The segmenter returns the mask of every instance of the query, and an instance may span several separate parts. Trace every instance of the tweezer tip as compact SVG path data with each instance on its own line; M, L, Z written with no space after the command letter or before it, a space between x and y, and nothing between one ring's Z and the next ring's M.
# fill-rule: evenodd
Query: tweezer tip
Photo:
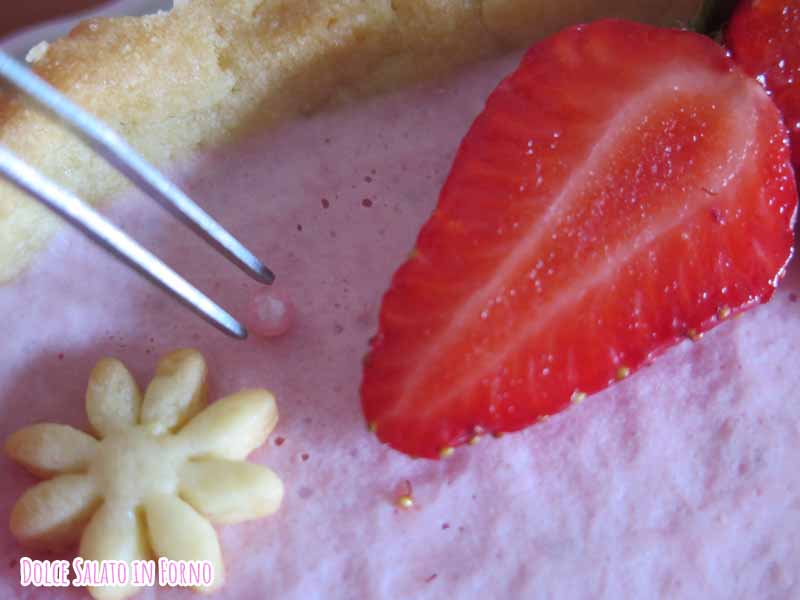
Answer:
M227 332L236 339L241 340L246 340L248 337L248 332L246 328L237 322L233 325L227 328Z
M257 270L258 279L264 283L268 285L272 285L276 279L275 275L269 268L262 264Z

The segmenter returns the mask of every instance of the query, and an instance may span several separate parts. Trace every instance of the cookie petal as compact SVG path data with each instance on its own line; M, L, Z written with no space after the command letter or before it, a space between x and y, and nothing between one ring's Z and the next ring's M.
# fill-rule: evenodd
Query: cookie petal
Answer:
M186 349L176 351L162 358L157 367L155 375L145 393L141 416L141 423L146 425L156 434L175 430L200 411L205 404L206 380L207 369L204 357L195 350Z
M125 365L118 360L111 358L104 358L97 363L90 376L86 397L86 410L90 423L95 431L104 437L121 428L130 427L138 423L141 403L141 395L135 381Z
M229 524L260 518L273 513L280 507L283 495L283 484L274 472L258 464L218 459L205 459L185 463L180 472L179 479L179 492L181 497L213 522Z
M278 415L276 403L271 393L265 390L247 390L227 397L211 405L189 422L179 434L179 440L191 446L190 453L195 456L210 456L235 460L243 459L258 446L262 445L277 423Z
M77 475L71 474L60 476L33 486L24 493L13 507L10 518L10 529L15 538L25 545L55 550L60 549L77 542L86 523L98 506L100 499L93 480L87 475Z
M88 434L66 425L45 423L33 425L19 430L6 439L5 450L9 457L37 476L47 478L60 473L77 473L86 471L98 445L97 441Z
M143 517L138 516L133 509L105 503L94 514L81 538L79 554L85 561L97 561L110 560L125 561L130 565L133 560L147 560L150 556L143 525ZM133 585L126 586L88 587L90 594L98 600L121 600L137 593L141 589Z
M212 525L192 507L177 497L169 495L160 495L149 499L145 503L146 518L150 543L156 555L174 560L210 561L214 569L214 580L211 586L197 589L201 591L210 591L224 584L224 570L219 543Z

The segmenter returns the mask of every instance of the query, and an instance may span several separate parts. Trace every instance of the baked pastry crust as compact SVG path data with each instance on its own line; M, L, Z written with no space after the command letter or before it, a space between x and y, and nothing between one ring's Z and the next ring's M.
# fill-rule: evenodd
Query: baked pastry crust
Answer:
M87 20L65 37L30 54L36 71L78 103L112 125L149 159L161 166L231 136L358 98L445 74L461 66L531 42L570 23L610 16L633 18L675 27L690 22L703 0L563 0L340 0L177 0L173 11L148 16ZM6 98L0 102L0 142L88 202L97 203L122 188L125 182L75 137L20 102ZM58 227L58 218L3 182L0 186L0 282L9 281L25 267Z

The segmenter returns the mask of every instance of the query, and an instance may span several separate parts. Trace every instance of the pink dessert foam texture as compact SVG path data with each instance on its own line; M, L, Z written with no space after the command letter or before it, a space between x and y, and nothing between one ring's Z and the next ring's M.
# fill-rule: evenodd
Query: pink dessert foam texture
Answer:
M795 261L772 302L718 328L698 343L684 342L635 376L536 427L461 450L442 462L414 461L379 444L363 423L358 394L361 360L374 329L381 296L433 206L459 140L499 79L517 64L515 57L485 64L456 79L310 119L228 148L209 152L180 172L180 183L274 269L281 289L296 302L295 322L285 335L271 339L229 340L68 230L16 284L0 289L4 349L0 369L0 434L4 437L23 425L45 420L87 427L83 400L88 375L96 359L111 354L129 364L143 386L161 354L176 347L197 347L209 360L212 399L251 385L269 387L278 397L281 421L266 445L251 457L280 473L288 491L281 511L269 519L220 529L228 584L213 597L247 600L271 596L287 599L326 598L796 598L800 593L800 317L800 271ZM149 202L133 194L113 206L108 215L238 316L245 315L250 299L261 289ZM84 590L21 590L17 562L23 552L4 527L0 536L0 598L87 598ZM5 458L1 461L0 515L6 519L14 501L35 480ZM144 590L138 598L190 598L188 590ZM395 503L410 482L415 505L406 511Z

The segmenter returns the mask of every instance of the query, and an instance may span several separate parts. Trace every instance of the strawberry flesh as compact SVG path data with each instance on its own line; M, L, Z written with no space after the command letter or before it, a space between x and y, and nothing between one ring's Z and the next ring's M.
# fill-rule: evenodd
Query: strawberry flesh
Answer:
M745 0L737 8L727 27L726 40L735 61L749 74L757 78L772 95L775 102L783 113L785 122L790 134L794 167L800 166L800 0Z
M435 458L476 434L516 431L567 407L571 399L595 392L635 371L677 341L699 335L731 315L770 299L791 255L797 198L785 131L777 109L757 83L742 73L716 44L700 35L619 21L604 21L565 30L530 49L517 71L500 84L462 142L436 208L419 235L415 249L395 275L382 304L378 330L365 361L361 392L364 416L382 441L412 456Z

